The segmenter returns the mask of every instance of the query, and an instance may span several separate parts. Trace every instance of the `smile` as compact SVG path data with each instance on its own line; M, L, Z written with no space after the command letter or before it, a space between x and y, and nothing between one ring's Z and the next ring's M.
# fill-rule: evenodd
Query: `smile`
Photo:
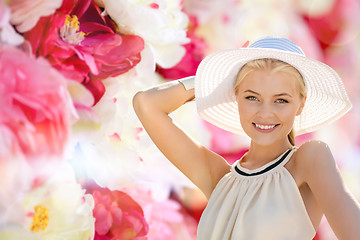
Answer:
M264 125L256 124L255 122L255 126L261 129L269 129L273 128L278 124L270 125Z
M280 124L268 124L264 125L262 124L252 123L254 124L256 128L263 130L271 130L278 126Z

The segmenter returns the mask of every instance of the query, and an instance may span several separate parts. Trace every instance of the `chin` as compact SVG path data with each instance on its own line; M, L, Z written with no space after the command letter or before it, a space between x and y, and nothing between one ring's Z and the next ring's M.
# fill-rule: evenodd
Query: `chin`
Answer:
M288 140L288 137L286 133L282 134L273 134L265 135L267 134L261 135L257 133L255 136L254 134L250 135L249 134L247 135L251 138L252 142L256 143L257 145L264 146L270 146L276 144L282 144Z

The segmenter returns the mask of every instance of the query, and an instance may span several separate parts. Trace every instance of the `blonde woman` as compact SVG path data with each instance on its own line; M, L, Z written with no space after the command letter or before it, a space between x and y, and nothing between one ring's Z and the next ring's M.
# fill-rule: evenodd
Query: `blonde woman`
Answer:
M350 109L351 105L342 82L337 73L327 65L306 57L300 47L285 38L267 37L255 42L247 48L220 51L210 55L201 62L195 76L163 84L150 89L138 92L133 99L134 108L145 129L156 145L169 160L199 188L209 200L200 220L198 228L198 239L209 240L229 239L264 240L309 240L313 238L324 213L338 238L346 240L360 239L360 206L346 189L330 150L325 143L318 141L309 141L299 147L295 146L294 136L312 131L341 117ZM202 118L223 129L240 134L247 134L251 139L249 151L231 166L222 157L199 144L174 124L168 115L187 102L195 99L198 112Z

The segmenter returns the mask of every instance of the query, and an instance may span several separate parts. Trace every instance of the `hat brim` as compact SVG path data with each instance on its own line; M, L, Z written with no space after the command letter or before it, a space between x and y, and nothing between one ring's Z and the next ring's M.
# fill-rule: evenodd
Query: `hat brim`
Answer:
M248 48L239 48L241 49L222 50L209 55L201 62L197 70L195 80L195 93L197 109L200 116L205 120L215 125L228 131L240 134L244 133L240 123L238 108L234 93L234 87L236 76L243 65L250 61L257 59L270 58L280 60L289 64L296 68L303 77L307 90L307 97L304 109L300 115L295 117L293 129L296 135L307 133L315 130L338 119L351 109L352 106L340 77L331 67L319 61L308 58L302 55L285 51L272 49Z

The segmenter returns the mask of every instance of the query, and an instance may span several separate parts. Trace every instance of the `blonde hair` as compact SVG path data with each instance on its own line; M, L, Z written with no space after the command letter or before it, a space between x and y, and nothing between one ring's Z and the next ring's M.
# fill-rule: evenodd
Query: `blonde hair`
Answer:
M305 83L301 75L298 70L289 64L279 60L268 58L264 59L259 59L253 60L245 64L240 70L236 78L236 81L234 87L235 95L237 95L238 88L245 77L250 73L256 70L271 70L271 73L277 72L282 71L280 72L284 72L294 75L297 80L297 88L301 97L306 97L306 90ZM288 139L291 145L295 146L295 134L292 128L288 135Z

